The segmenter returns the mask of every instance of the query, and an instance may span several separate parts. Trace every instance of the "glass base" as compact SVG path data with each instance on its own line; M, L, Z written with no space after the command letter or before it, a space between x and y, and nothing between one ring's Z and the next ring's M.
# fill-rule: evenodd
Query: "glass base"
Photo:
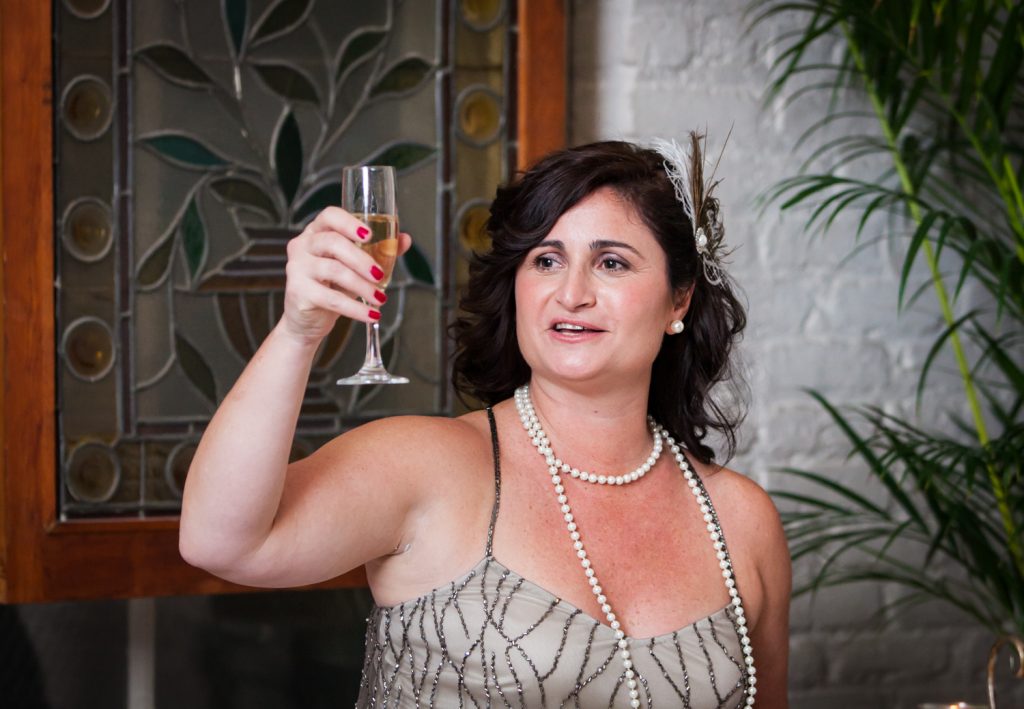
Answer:
M364 367L354 375L337 380L336 385L342 386L349 385L399 384L409 383L409 379L403 376L391 374L382 368L368 368Z

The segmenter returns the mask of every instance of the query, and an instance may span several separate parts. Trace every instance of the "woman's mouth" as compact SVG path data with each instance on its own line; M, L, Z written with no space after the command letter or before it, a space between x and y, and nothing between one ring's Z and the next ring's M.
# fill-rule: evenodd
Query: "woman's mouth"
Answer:
M551 329L558 334L574 335L603 332L604 331L588 323L571 322L563 321L558 321L553 324Z

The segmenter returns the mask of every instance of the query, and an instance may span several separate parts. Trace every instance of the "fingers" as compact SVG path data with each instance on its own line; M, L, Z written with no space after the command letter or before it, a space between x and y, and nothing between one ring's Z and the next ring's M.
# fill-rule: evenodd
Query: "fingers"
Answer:
M342 209L330 207L324 210L296 237L287 243L286 288L286 316L294 329L311 337L319 337L326 333L338 315L370 323L380 319L380 307L388 300L380 285L385 272L361 246L369 237L369 231L361 221ZM411 242L407 234L399 239L400 250L405 252Z
M344 236L356 243L362 242L370 238L370 230L364 223L348 212L338 207L331 206L324 209L317 216L307 227L306 232L335 232Z
M317 312L328 312L368 323L379 321L381 316L379 308L368 305L346 294L314 280L309 280L304 286L290 291L286 297L300 321L311 320L315 318Z
M398 237L399 245L398 256L400 256L410 249L412 245L412 237L408 233L400 232Z
M314 257L309 266L309 272L312 278L318 282L346 292L355 296L362 297L368 304L382 304L386 301L386 297L375 281L366 278L334 259Z
M349 240L332 231L324 231L300 235L297 247L314 257L333 260L340 263L372 285L378 284L383 275L380 265L366 252Z

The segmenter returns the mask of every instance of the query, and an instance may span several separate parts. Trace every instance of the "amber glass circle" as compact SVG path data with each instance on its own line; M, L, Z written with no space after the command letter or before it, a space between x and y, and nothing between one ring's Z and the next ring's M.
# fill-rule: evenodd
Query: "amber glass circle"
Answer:
M63 346L65 363L75 376L88 381L96 381L106 375L112 367L114 358L114 350L112 332L106 324L97 318L88 317L80 319L72 323L65 332Z
M498 100L495 95L488 91L482 90L473 90L461 97L457 111L460 133L466 138L475 143L482 144L494 139L499 133L501 122L501 110Z
M97 17L103 13L109 5L110 0L65 0L65 5L69 12L82 19L91 19Z
M93 140L102 135L110 125L111 117L111 93L107 85L96 77L86 76L74 80L66 89L63 102L63 118L66 128L76 137L82 140Z
M74 499L83 502L98 503L108 501L115 493L120 483L120 467L116 458L111 450L102 444L88 443L80 446L73 451L66 469L65 482L68 491Z
M176 446L169 455L165 464L165 479L169 487L179 498L182 494L188 471L197 448L197 443L190 441L186 441Z
M62 224L62 234L64 243L69 252L81 261L92 262L102 259L111 247L113 233L110 210L103 202L88 197L74 202L66 209Z
M493 25L500 17L503 4L502 0L462 0L460 4L463 19L472 26L478 29L486 29Z
M485 252L490 249L490 238L486 231L486 223L489 217L489 210L485 204L472 205L463 211L458 226L459 238L464 247L478 253Z

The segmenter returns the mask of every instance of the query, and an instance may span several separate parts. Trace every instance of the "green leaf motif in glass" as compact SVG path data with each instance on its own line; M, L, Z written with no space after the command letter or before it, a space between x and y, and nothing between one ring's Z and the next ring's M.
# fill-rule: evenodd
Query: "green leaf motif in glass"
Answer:
M227 164L225 160L199 141L188 136L180 134L164 134L155 136L143 137L141 140L144 145L153 149L160 156L173 164L194 169L204 169L220 167Z
M213 82L209 75L200 67L181 49L171 44L154 44L139 50L136 55L147 62L162 76L173 83L190 88L206 88L211 86Z
M434 276L429 263L424 255L417 245L413 242L410 249L404 254L403 259L404 265L411 276L418 281L431 285L435 284Z
M162 280L169 267L175 241L175 231L171 230L158 245L143 260L137 270L136 280L138 285L144 288L148 288L154 286Z
M335 82L340 81L347 71L370 56L381 44L387 35L386 31L376 30L366 30L351 37L344 49L339 60L335 77Z
M222 177L211 182L211 189L221 199L227 202L252 208L265 213L275 221L278 221L278 213L272 198L258 185L248 180L235 177Z
M331 182L320 187L297 207L294 213L292 223L299 224L309 217L329 206L338 206L341 202L341 182Z
M248 0L224 0L223 8L226 24L227 24L236 56L240 56L244 42L248 13Z
M260 77L273 92L286 99L297 101L312 103L319 106L320 101L316 90L310 79L293 67L283 64L271 64L255 64L254 69Z
M386 165L394 167L396 171L401 172L408 170L434 156L436 152L435 148L427 145L414 143L397 143L384 149L367 160L367 164L378 165Z
M289 205L294 198L301 179L303 164L302 143L299 128L292 112L288 111L276 138L274 150L274 161L278 182L285 196L286 201Z
M312 0L280 0L270 11L266 13L257 26L253 34L253 41L257 42L289 32L300 24L305 17L312 4Z
M215 406L217 401L216 385L212 370L201 354L179 331L175 330L174 335L176 357L179 364L189 380L196 388L204 398Z
M183 216L180 228L182 236L182 242L191 277L194 281L198 276L203 263L207 248L206 232L198 208L196 198L193 196Z
M375 86L370 91L370 98L388 94L404 92L414 89L433 73L433 66L422 59L413 57L401 61L392 66Z

